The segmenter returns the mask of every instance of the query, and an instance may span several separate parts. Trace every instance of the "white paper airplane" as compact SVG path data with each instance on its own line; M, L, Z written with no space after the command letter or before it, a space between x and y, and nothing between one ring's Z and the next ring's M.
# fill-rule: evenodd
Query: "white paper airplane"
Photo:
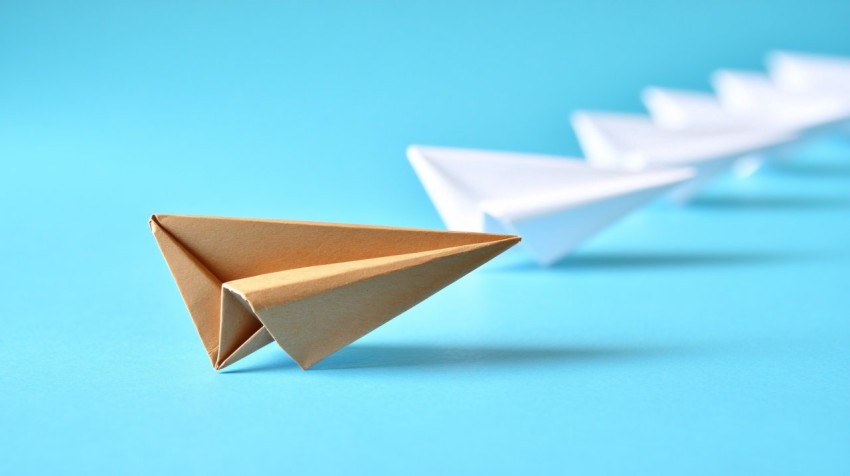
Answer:
M679 131L710 132L748 131L772 129L771 125L750 116L737 115L729 112L715 95L708 93L653 87L648 87L642 93L642 99L654 123L662 128ZM742 157L735 162L734 170L737 176L749 176L757 170L765 160L764 154L756 152ZM787 143L787 136L778 133L774 146L779 146Z
M409 146L407 155L422 184L448 229L456 231L505 231L522 236L524 247L543 265L552 264L566 255L587 238L628 213L670 189L692 178L693 172L687 169L670 169L637 173L598 169L580 160L543 155L422 146Z
M768 55L768 68L771 79L781 89L799 94L827 96L837 103L850 103L850 57L829 56L779 51ZM841 133L850 134L850 119L841 125Z
M843 127L850 119L850 100L819 92L805 92L793 91L781 88L766 75L761 73L725 70L720 70L713 75L712 82L722 105L732 114L750 118L762 122L772 128L808 135Z
M745 129L762 128L761 121L754 121L751 117L735 115L726 110L715 94L692 91L654 87L647 87L641 94L642 100L654 123L660 127L672 130L682 130L720 132Z
M670 167L692 167L696 173L694 179L677 188L671 196L678 201L687 201L699 190L719 174L729 169L741 157L770 150L778 144L785 143L793 139L793 135L771 130L732 130L718 131L668 130L655 125L649 117L635 114L588 112L576 112L572 118L572 123L585 156L593 164L602 167L629 170L649 170Z
M850 98L850 57L829 56L781 51L777 51L768 55L768 68L771 79L779 88L800 93L834 94L838 97Z

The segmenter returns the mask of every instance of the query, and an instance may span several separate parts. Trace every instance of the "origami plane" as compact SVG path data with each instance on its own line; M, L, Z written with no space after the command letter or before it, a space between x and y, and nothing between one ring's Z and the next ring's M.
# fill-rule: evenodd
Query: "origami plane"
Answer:
M778 88L797 94L816 95L822 97L829 97L836 103L850 103L850 57L829 56L787 52L782 51L771 53L768 57L768 68L771 79ZM843 134L850 134L850 119L839 125Z
M481 231L518 234L522 236L524 247L543 265L551 264L566 255L585 239L634 209L692 177L690 170L667 170L636 173L597 169L582 161L550 156L464 149L412 146L407 151L409 160L442 219L450 230Z
M572 124L585 155L590 162L601 167L629 170L648 170L671 167L689 167L695 171L695 177L672 192L672 197L678 201L687 201L719 174L729 169L740 158L754 153L767 151L779 144L793 140L794 136L785 132L770 130L680 131L664 129L654 124L649 117L632 114L588 112L576 112L572 118Z
M214 368L221 369L274 341L304 369L378 327L514 245L521 239L515 236L335 224L173 215L153 215L150 220L150 226L187 306Z
M850 120L850 98L837 98L833 95L819 92L809 92L805 93L786 90L779 87L766 74L740 71L722 70L713 74L712 83L722 104L730 113L740 116L750 117L774 128L807 135L830 131L837 128L843 128Z
M749 116L736 115L728 112L714 94L655 87L648 87L642 93L642 99L654 123L661 128L680 131L707 132L770 130L772 126ZM756 152L742 157L735 162L734 169L738 176L749 176L758 169L765 160L765 154ZM775 143L769 145L774 146L777 151L789 141L785 134L777 134Z
M780 89L800 93L832 94L845 98L840 100L845 100L850 94L850 57L818 55L781 51L771 53L768 57L768 67L770 78Z
M725 131L758 128L764 127L761 123L745 116L736 116L725 109L719 99L713 94L700 92L654 87L649 87L644 89L641 95L643 102L655 124L662 128L672 130L717 131L721 132Z

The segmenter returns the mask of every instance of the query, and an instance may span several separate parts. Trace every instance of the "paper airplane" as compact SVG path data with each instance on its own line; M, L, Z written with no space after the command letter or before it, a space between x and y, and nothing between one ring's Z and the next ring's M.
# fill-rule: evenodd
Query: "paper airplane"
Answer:
M755 121L760 121L769 127L807 135L842 127L850 120L850 102L847 98L839 99L832 95L818 92L809 92L805 93L786 90L779 87L765 74L741 71L721 70L713 75L712 82L722 105L732 114L751 118Z
M634 209L692 177L690 170L673 169L638 173L598 169L582 161L543 155L418 146L410 146L407 151L408 158L446 226L451 230L508 233L522 235L524 247L543 265L551 264L566 255L584 240Z
M845 100L850 96L850 57L831 56L789 52L783 51L772 52L768 57L768 68L770 77L779 88L789 91L801 93L832 94Z
M766 128L760 121L754 121L751 117L735 115L726 110L718 98L710 93L655 87L647 87L641 94L643 102L655 124L664 129L721 132L733 130L760 128Z
M807 54L780 51L771 53L768 57L768 67L771 80L781 89L798 94L815 95L829 98L837 104L850 103L850 57L845 57ZM842 134L850 134L850 118L840 125ZM829 99L820 99L827 102Z
M601 167L629 170L649 170L671 167L691 167L695 172L695 178L674 190L672 197L679 201L686 201L719 174L727 170L741 157L769 150L777 144L792 140L793 136L786 133L770 130L732 130L718 131L668 130L655 125L649 117L633 114L586 112L576 112L572 118L572 124L585 155L590 162Z
M521 239L515 236L320 223L171 215L153 215L150 220L150 226L187 306L214 368L221 369L274 341L304 369L373 330L509 248Z
M642 99L654 123L661 128L680 131L707 132L751 131L771 129L771 125L750 116L736 115L725 109L718 98L714 94L655 87L649 87L642 92ZM742 157L735 162L734 169L737 176L748 176L757 170L764 161L764 154L756 152ZM788 142L788 137L783 134L776 134L774 146L782 146Z

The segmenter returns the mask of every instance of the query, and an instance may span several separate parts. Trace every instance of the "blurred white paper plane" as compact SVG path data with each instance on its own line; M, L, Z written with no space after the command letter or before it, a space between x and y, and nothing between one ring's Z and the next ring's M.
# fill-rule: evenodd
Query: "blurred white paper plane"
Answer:
M671 130L685 130L724 131L751 127L752 122L738 116L734 116L724 109L717 97L712 94L699 92L653 87L647 87L641 94L643 102L655 124L663 128Z
M635 114L589 112L576 112L572 118L572 123L585 156L593 164L600 167L628 170L649 170L670 167L692 167L696 177L674 190L672 195L675 200L683 202L693 197L695 193L719 174L727 170L740 158L754 153L767 151L779 144L792 140L793 136L782 132L767 130L732 130L720 131L668 130L655 125L649 117Z
M522 236L524 246L542 266L552 264L568 254L583 241L626 214L692 177L694 173L687 169L671 169L643 172L629 172L598 169L580 160L544 155L422 146L409 146L406 155L448 229L458 231L508 230Z
M726 110L718 98L714 94L656 87L648 87L642 93L642 99L654 123L664 129L683 131L721 132L767 130L772 129L770 124L752 117L733 114ZM743 156L735 162L734 169L737 176L749 176L759 168L764 161L763 155L759 152ZM786 135L778 134L774 145L779 146L788 142Z
M838 103L845 103L850 102L850 57L829 56L779 51L768 55L768 66L770 77L779 88L799 94L828 96ZM850 119L841 124L841 133L850 134Z
M721 70L713 75L712 82L722 105L732 114L762 121L767 127L808 135L843 127L850 119L850 97L842 97L822 92L800 92L781 88L765 74L739 71Z
M850 57L830 56L780 51L768 54L768 69L771 78L778 87L787 91L803 93L833 94L846 100L850 95Z

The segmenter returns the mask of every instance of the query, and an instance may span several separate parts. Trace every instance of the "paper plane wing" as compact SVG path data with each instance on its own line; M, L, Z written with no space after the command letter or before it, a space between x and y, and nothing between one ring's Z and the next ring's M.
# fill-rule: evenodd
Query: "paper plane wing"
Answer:
M542 264L552 264L595 233L655 197L691 178L690 170L672 169L636 173L595 168L584 162L567 158L530 154L419 146L411 146L408 150L408 157L439 213L450 229L521 234L526 249Z
M459 233L397 228L281 221L169 215L154 215L150 221L151 228L178 286L213 365L217 369L227 366L274 340L303 368L307 368L413 306L497 255L520 240L514 236L474 233Z

